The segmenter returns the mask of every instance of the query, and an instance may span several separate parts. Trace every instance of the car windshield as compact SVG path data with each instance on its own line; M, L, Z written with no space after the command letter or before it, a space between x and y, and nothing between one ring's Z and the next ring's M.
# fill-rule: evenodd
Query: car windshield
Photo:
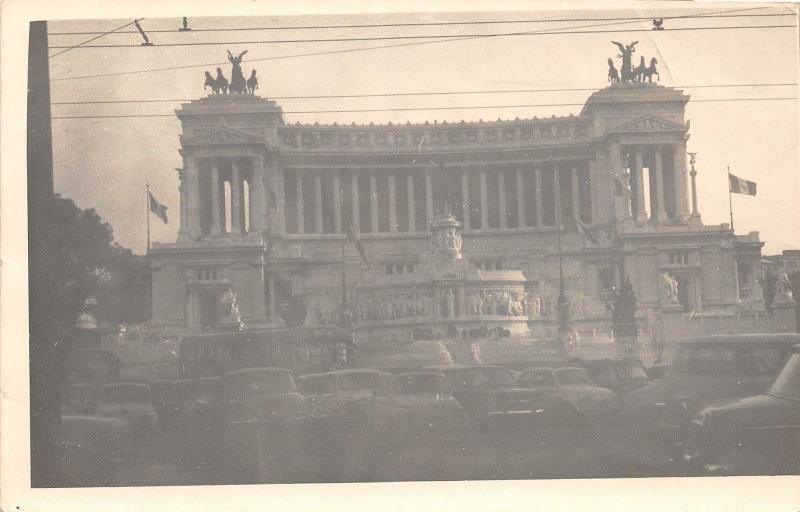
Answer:
M149 402L151 399L151 391L148 386L140 385L134 386L112 386L103 388L100 401L108 403L139 402Z
M636 364L623 364L616 367L616 372L620 379L631 380L647 380L648 378L647 374L641 366Z
M437 375L425 374L413 374L411 375L401 375L394 378L392 382L392 390L394 394L402 395L405 394L444 393L444 382L443 378Z
M586 370L575 368L565 368L556 370L556 376L560 385L576 385L591 384L591 380Z
M731 374L734 372L736 356L734 349L730 347L698 346L684 345L679 348L672 365L672 371L679 373L712 374Z
M773 395L794 400L800 400L800 354L794 354L790 359L775 381L769 393Z
M293 379L289 372L276 372L248 372L231 376L226 379L226 395L230 397L241 397L257 395L290 393L296 391L296 387Z
M510 371L504 368L472 368L459 372L457 380L469 386L479 386L487 383L506 387L510 387L514 385L514 378Z
M347 391L370 390L380 388L380 374L376 373L351 373L340 375L337 380L337 386L340 391Z

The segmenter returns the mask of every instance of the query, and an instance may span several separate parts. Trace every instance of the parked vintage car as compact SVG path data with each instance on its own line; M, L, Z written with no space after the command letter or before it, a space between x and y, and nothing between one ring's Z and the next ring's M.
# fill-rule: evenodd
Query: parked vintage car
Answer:
M792 345L800 343L800 334L749 334L708 336L679 343L670 368L665 377L627 395L624 408L627 419L640 423L663 423L677 427L687 416L693 417L705 407L720 400L746 397L764 393L772 383L788 359Z
M518 387L538 390L544 394L557 397L572 404L581 416L589 424L618 421L621 413L621 406L619 400L611 390L600 387L593 383L586 368L566 367L556 369L539 367L526 370L519 377L517 383Z
M64 487L103 486L111 484L116 474L117 458L127 451L131 442L129 424L125 419L85 414L62 414L59 428L56 434L56 449L57 455L53 460L59 485Z
M305 375L298 379L299 390L312 400L311 407L325 418L325 428L327 432L338 432L357 433L369 428L371 420L371 403L384 387L387 374L374 369L346 369L326 373Z
M183 427L191 410L199 400L209 400L215 397L218 391L219 378L207 377L209 378L187 379L177 380L165 386L163 393L163 402L159 404L164 408L159 416L165 426L178 427Z
M458 435L463 433L465 425L464 411L455 398L449 394L447 380L442 373L430 371L416 371L394 375L388 389L373 401L374 429L376 436L389 441L402 442L431 433L447 433Z
M157 413L150 386L146 384L131 382L123 382L119 383L107 384L100 389L95 413L99 416L122 418L129 423L134 435L144 437L152 433L157 424Z
M697 462L701 462L706 474L747 475L797 474L800 470L800 344L793 348L793 354L767 393L705 408L693 422L693 434L689 444L697 449Z
M517 373L503 366L489 365L453 365L428 367L428 370L440 372L447 377L449 391L464 409L471 425L481 428L492 428L502 421L506 426L512 421L516 426L520 423L530 427L546 425L563 425L573 423L579 423L575 408L561 397L545 393L538 389L517 385Z
M593 382L603 388L611 389L621 400L630 392L648 385L651 380L641 360L637 357L623 357L621 358L583 359L575 361L575 365L585 368Z
M226 372L219 380L219 393L198 399L186 419L191 431L189 461L192 465L210 469L212 482L241 483L276 480L278 476L265 474L267 467L279 471L289 469L292 465L290 458L303 456L308 442L306 437L308 422L314 415L310 409L308 399L298 391L290 369L265 367ZM281 459L278 463L264 463L268 459Z
M678 343L668 371L664 377L628 394L624 402L624 413L627 421L626 432L618 437L622 440L616 450L628 462L650 467L662 467L666 464L675 464L678 471L684 471L684 461L694 457L693 449L685 444L684 433L703 408L725 401L763 394L767 391L789 358L792 345L800 343L800 334L747 334L706 336Z

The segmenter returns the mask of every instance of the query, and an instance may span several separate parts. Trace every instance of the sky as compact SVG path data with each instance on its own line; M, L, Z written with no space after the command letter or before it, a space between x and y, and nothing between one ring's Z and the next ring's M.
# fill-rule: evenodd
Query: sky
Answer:
M574 11L525 11L375 15L188 18L192 32L177 32L181 18L146 18L140 23L154 46L144 47L133 25L93 41L87 45L135 45L123 48L77 48L50 58L51 98L52 103L149 99L179 100L155 103L52 105L53 117L125 114L172 114L182 101L203 97L204 72L222 64L229 75L225 50L248 52L243 61L244 74L258 70L261 97L534 89L605 88L608 59L619 52L609 41L639 41L635 56L658 57L662 85L679 87L692 96L685 113L691 124L687 150L697 154L699 209L705 224L729 223L727 172L758 183L757 197L736 195L732 198L736 233L760 232L765 255L800 247L800 222L797 100L753 100L759 98L797 98L798 85L753 87L741 84L797 84L797 8L787 5L744 11L741 4L706 4L676 9L667 4L658 10ZM170 243L177 238L179 121L172 117L53 120L55 191L73 199L80 208L94 208L113 227L116 241L140 254L145 251L146 183L156 198L169 207L169 225L151 217L151 240ZM580 113L581 106L503 107L512 105L583 103L592 91L553 91L366 98L276 99L285 111L490 106L494 108L355 113L285 114L289 123L363 123L448 122L559 116ZM535 31L525 36L490 37L344 53L286 58L293 55L429 41L421 39L257 44L269 40L435 35L479 35ZM197 29L505 20L566 19L579 21L390 27L203 32ZM96 32L113 30L132 19L50 21L50 47L75 45L95 35L54 35L59 32ZM736 15L790 13L794 16L666 19L664 31L654 32L650 20L619 20L623 17L696 15L723 11ZM680 28L768 25L794 25L790 28L674 30ZM160 46L166 43L208 42L212 45ZM149 72L97 77L89 75L149 70ZM694 102L703 99L741 99L748 101ZM574 30L605 33L547 34ZM153 69L207 64L187 69ZM738 87L695 87L724 84Z

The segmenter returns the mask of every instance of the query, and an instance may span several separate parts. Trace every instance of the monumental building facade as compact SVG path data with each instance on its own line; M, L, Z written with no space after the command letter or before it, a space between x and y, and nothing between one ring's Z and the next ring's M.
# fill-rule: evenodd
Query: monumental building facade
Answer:
M734 235L729 225L704 225L699 211L694 169L685 150L690 127L684 113L689 96L682 91L652 83L616 83L589 96L579 115L477 122L364 125L287 124L278 103L249 94L215 94L183 104L175 113L181 121L180 230L175 243L155 244L151 251L153 283L153 327L170 334L222 329L233 320L247 327L294 324L319 325L340 321L342 308L350 312L358 341L408 339L421 328L438 337L463 335L464 329L500 327L518 337L545 338L555 333L555 310L561 274L577 332L586 337L610 330L609 299L626 278L632 283L643 330L657 317L671 340L706 332L795 330L765 311L759 234Z

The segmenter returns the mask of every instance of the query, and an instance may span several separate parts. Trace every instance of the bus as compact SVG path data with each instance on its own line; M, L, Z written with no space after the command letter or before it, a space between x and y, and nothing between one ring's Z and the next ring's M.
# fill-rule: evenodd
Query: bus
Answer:
M353 357L354 349L352 332L336 327L300 327L202 334L183 337L179 342L178 371L180 380L210 377L217 377L229 371L260 367L278 367L291 369L297 375L329 371L350 366Z

